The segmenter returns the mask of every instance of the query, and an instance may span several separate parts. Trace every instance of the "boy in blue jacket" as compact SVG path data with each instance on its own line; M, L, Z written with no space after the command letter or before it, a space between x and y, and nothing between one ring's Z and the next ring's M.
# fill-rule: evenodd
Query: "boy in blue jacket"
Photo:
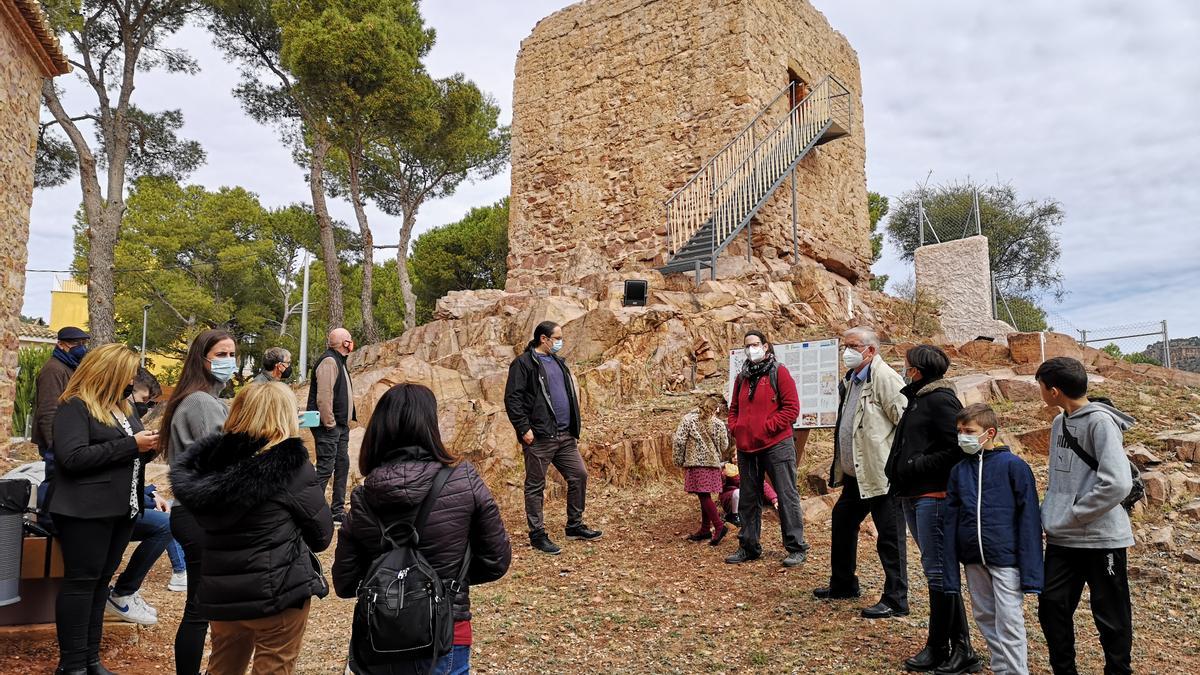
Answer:
M996 444L998 421L995 412L985 404L970 405L957 414L958 442L966 456L952 470L947 488L944 522L944 591L949 594L960 593L959 562L965 566L975 620L990 649L992 670L998 674L1028 674L1026 634L1023 607L1023 593L1039 594L1043 583L1042 532L1036 484L1030 466L1004 446Z

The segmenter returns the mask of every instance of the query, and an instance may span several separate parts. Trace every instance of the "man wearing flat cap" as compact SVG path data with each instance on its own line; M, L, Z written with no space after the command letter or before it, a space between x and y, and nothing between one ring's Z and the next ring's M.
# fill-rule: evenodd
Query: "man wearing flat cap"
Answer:
M52 483L55 473L52 434L53 423L59 404L59 398L65 389L70 378L88 350L89 335L78 327L68 326L58 331L56 344L51 357L37 374L34 420L32 438L45 462L45 478L38 489L39 520L46 522L46 506L52 493Z

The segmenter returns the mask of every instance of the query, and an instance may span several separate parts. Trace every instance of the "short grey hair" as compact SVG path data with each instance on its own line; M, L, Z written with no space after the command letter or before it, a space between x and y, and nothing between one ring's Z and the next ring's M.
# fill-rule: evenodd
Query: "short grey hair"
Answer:
M844 337L857 337L863 342L864 346L875 347L877 350L880 346L880 341L877 334L872 328L865 326L858 326L845 331Z
M263 364L265 368L269 370L279 363L291 362L291 355L290 351L281 347L271 347L264 352L263 357Z

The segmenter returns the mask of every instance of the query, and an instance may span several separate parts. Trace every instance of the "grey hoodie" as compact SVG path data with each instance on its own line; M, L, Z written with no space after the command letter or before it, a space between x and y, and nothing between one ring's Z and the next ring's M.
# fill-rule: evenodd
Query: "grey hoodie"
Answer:
M1132 488L1132 479L1123 444L1123 431L1132 427L1135 422L1133 418L1105 404L1093 402L1084 406L1068 417L1060 414L1053 422L1050 441L1049 481L1041 513L1048 544L1074 548L1101 549L1125 548L1135 544L1128 515L1119 505ZM1098 459L1098 470L1094 471L1078 457L1067 444L1061 431L1064 422L1083 450Z

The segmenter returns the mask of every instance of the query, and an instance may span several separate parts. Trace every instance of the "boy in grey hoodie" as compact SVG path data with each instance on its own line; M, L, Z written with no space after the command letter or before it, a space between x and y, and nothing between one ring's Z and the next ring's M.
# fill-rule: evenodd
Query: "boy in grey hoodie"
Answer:
M1126 548L1135 543L1128 515L1120 505L1132 487L1132 478L1123 445L1123 431L1133 426L1134 419L1110 406L1087 400L1087 375L1083 365L1075 359L1060 356L1043 362L1036 374L1044 403L1066 411L1055 419L1051 429L1048 485L1041 512L1047 542L1044 569L1044 588L1039 600L1039 619L1047 641L1051 666L1055 674L1077 674L1073 616L1085 584L1089 587L1092 612L1105 656L1105 674L1131 673L1132 618L1126 564ZM1098 465L1094 471L1072 448L1068 436Z

